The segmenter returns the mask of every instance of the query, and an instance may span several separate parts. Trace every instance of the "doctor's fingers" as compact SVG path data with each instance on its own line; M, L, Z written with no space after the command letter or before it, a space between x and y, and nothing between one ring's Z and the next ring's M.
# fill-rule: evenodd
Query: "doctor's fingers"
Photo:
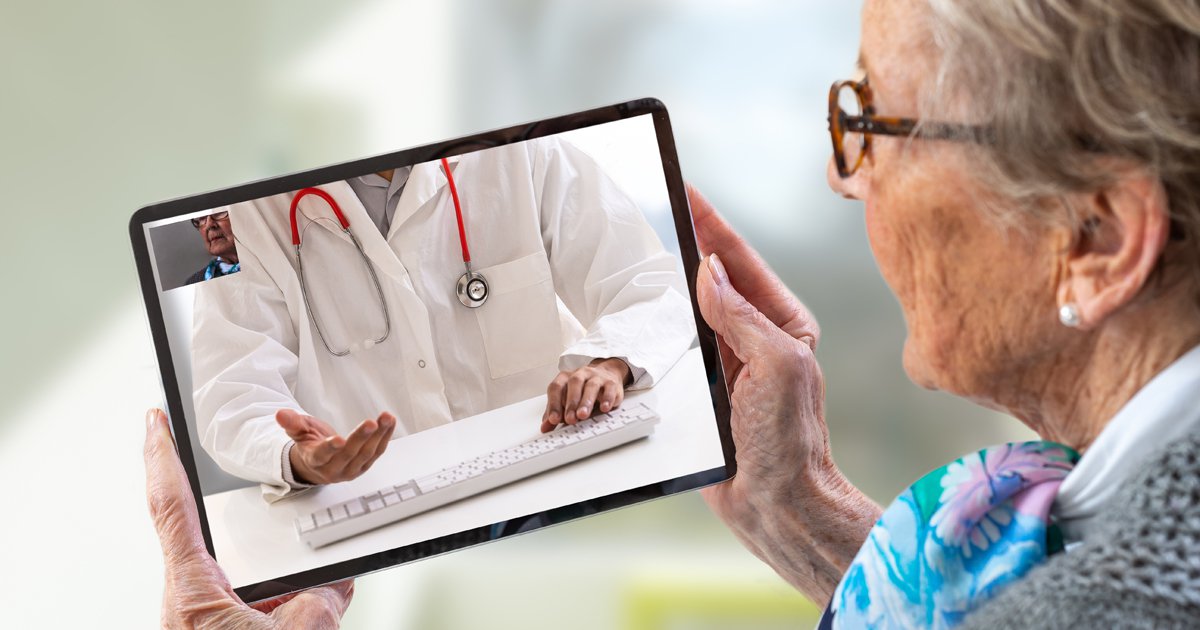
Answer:
M276 422L283 428L290 438L297 441L301 440L333 436L337 433L326 423L314 417L289 409L280 409L275 416Z
M598 375L594 375L587 380L584 386L580 402L578 408L578 413L577 417L580 421L586 419L592 415L594 409L599 406L600 401L597 399L601 393L602 388L611 381L606 377Z
M580 420L577 414L580 407L585 386L591 369L585 368L571 373L567 380L563 402L562 416L568 424L574 424Z
M368 431L369 425L373 420L368 419L359 424L348 436L344 437L335 434L318 442L314 443L308 460L311 464L324 468L342 467L351 460L374 430Z
M552 425L556 425L561 422L563 418L564 400L568 375L566 372L560 372L551 382L547 389L547 408L545 421Z
M618 383L610 380L605 383L600 395L598 408L601 412L606 413L620 406L623 401L624 387L622 383Z
M394 433L394 426L387 430L385 435L382 438L374 454L366 463L359 472L360 475L367 470L369 470L382 455L386 450L391 440Z
M357 456L349 462L346 468L346 473L355 477L361 475L385 450L394 430L395 424L395 417L385 411L377 419L379 428L364 445Z
M349 465L360 453L379 429L379 424L376 419L370 418L360 423L346 438L343 446L337 450L327 463L326 467L334 471L344 471Z

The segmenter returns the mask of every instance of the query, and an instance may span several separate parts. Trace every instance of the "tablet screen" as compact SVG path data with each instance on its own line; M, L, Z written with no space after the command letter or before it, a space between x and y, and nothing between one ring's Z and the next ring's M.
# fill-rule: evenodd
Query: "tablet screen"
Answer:
M698 326L690 282L698 260L664 109L653 100L528 125L152 206L139 212L131 225L176 435L197 495L211 551L241 596L259 599L722 480L733 474L725 392L710 330Z

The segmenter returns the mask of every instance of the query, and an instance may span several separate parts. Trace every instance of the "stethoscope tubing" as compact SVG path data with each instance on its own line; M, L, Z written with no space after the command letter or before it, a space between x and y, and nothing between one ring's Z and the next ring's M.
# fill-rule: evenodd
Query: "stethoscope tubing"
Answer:
M345 356L354 351L368 348L384 341L391 335L390 315L377 273L359 241L350 229L350 224L342 212L339 205L329 193L318 188L310 187L299 190L290 203L289 220L296 257L302 293L306 308L324 346L334 356ZM299 202L308 195L318 196L328 204L336 217L344 233L348 236L360 255L375 288L378 301L384 316L385 329L382 336L353 345L344 350L334 350L327 340L324 329L312 306L303 262L301 232L298 227L297 214ZM472 270L470 254L460 200L455 182L446 158L442 158L441 163L444 170L454 205L462 257L466 271L459 279L456 285L456 293L461 303L469 308L479 308L487 299L490 289L486 280L482 275Z
M459 198L455 182L446 158L442 158L441 161L452 197L455 210L461 251L464 264L468 265L468 271L471 260L470 254L465 232L465 227Z
M306 188L297 192L291 203L290 220L302 294L306 308L324 346L330 354L340 357L345 356L356 350L362 350L383 342L391 335L390 313L387 307L381 284L373 265L358 240L349 228L349 223L345 218L335 200L326 192L317 188ZM323 327L312 306L302 256L302 245L297 223L296 214L299 202L302 198L309 195L315 195L323 199L328 203L341 224L343 233L348 236L358 252L374 285L378 302L384 318L385 329L383 334L377 338L354 344L344 350L334 350L328 341Z

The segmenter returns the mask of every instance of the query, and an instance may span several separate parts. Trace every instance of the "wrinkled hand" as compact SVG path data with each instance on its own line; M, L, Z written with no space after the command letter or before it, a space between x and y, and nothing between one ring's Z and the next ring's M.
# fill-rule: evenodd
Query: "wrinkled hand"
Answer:
M147 432L144 451L149 509L162 546L165 569L165 586L161 623L164 628L211 628L248 630L294 628L336 629L353 595L353 581L349 580L264 602L251 607L241 601L205 546L193 497L186 475L177 457L165 414L154 408L147 415Z
M878 516L878 508L844 478L833 462L824 412L824 379L814 354L821 333L814 317L753 250L691 186L688 192L701 253L708 255L698 271L697 296L702 316L716 333L732 407L731 428L736 449L737 473L731 481L704 489L704 499L752 552L769 563L786 579L818 601L826 600Z
M276 413L276 421L295 443L289 453L290 464L297 481L313 484L328 484L355 479L368 469L382 455L391 439L397 419L388 412L383 412L375 419L364 420L345 438L338 435L334 429L321 420L286 408Z
M552 380L547 390L547 406L543 416L540 431L544 433L551 431L561 423L572 424L590 417L597 411L604 414L618 407L623 400L625 387L630 376L629 366L622 360L615 358L593 360L589 365L572 371L562 371Z

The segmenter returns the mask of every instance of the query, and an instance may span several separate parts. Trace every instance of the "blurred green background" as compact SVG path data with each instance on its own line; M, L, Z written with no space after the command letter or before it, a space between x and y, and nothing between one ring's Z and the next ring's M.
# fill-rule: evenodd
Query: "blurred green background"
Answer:
M830 193L823 178L830 148L824 120L829 83L850 75L857 49L860 2L668 0L435 2L364 0L334 3L309 0L185 3L122 0L107 2L0 2L0 169L4 247L0 249L0 471L8 481L0 530L0 595L8 627L150 627L156 623L162 588L161 564L144 505L140 452L143 410L162 400L130 251L126 225L132 212L146 203L647 95L662 99L670 109L684 175L706 193L818 316L824 332L819 356L828 382L828 414L836 460L855 483L883 503L922 473L970 449L1028 434L1015 421L909 384L899 363L904 331L901 313L875 268L864 232L861 206ZM738 545L694 492L363 578L344 624L348 628L791 628L815 610Z

